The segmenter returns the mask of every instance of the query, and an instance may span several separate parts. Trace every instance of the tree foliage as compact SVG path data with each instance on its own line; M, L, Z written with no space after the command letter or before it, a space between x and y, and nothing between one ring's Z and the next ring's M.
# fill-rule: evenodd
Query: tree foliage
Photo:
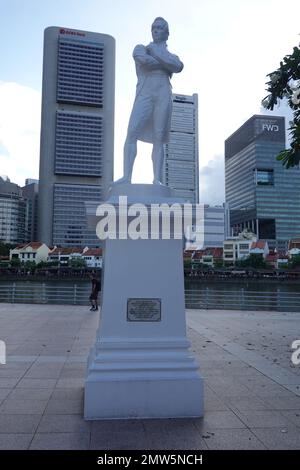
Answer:
M253 253L251 253L248 257L240 260L236 261L236 266L239 267L243 267L262 268L267 268L266 263L262 255Z
M293 111L293 119L290 123L289 132L290 130L291 144L290 142L291 148L281 151L277 157L287 169L288 168L298 165L300 161L300 51L299 47L294 47L293 53L284 57L280 63L280 67L278 69L267 75L271 79L266 83L269 94L262 100L262 105L267 109L273 110L275 105L279 104L279 100L286 98L288 101L289 106Z

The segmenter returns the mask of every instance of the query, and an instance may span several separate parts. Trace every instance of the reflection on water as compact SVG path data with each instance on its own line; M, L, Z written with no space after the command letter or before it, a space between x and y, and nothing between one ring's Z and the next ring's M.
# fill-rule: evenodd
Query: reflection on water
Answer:
M232 280L223 282L216 280L212 281L202 280L198 281L187 279L185 283L186 299L186 306L189 308L242 309L257 310L300 311L300 285L296 282L289 282L282 280L267 281L247 280L240 281L236 280Z

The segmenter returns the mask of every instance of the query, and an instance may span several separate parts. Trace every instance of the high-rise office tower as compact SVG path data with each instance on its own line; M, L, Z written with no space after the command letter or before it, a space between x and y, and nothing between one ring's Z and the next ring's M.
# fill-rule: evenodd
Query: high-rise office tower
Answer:
M259 238L268 240L271 248L282 250L286 248L288 240L300 234L300 172L299 167L285 169L280 161L275 158L279 152L285 148L285 121L283 117L254 115L225 141L225 189L226 201L229 205L230 213L230 225L234 235L246 228L255 233Z
M85 208L85 202L93 200L102 201L113 176L114 93L115 76L115 40L111 36L95 33L55 27L45 29L44 45L41 139L39 189L39 240L49 245L66 246L78 245L99 246L99 241L94 230L87 227Z
M21 188L23 196L26 200L26 213L25 236L25 242L38 241L38 236L37 232L38 224L38 189L39 187L38 180L29 178L25 180L25 186Z
M191 95L193 96L173 94L173 108L171 122L170 142L165 145L164 180L164 184L175 190L178 196L192 203L199 203L199 174L198 151L198 94Z
M0 242L15 244L25 242L26 212L26 201L23 196L21 188L16 183L11 183L8 177L0 177Z

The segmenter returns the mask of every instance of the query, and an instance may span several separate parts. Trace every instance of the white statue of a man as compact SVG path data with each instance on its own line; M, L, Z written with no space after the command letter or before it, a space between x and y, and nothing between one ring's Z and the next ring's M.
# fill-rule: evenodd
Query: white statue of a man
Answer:
M124 147L124 176L115 183L130 183L134 162L137 152L137 140L139 140L153 144L152 158L154 175L153 184L162 184L162 178L164 155L163 144L168 142L169 138L172 108L172 96L170 79L173 73L182 72L183 64L178 57L168 51L166 42L169 35L168 23L162 18L158 16L152 24L152 33L153 41L148 46L137 45L133 52L138 80L135 100L129 122L127 136Z

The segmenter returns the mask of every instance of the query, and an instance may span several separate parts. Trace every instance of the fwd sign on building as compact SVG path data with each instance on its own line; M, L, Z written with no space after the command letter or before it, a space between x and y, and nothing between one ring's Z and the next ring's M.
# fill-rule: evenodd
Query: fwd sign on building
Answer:
M278 132L279 130L279 126L276 124L272 124L264 123L262 126L263 130L265 130L271 132Z
M282 117L266 118L266 116L257 116L255 124L255 135L258 140L263 140L280 141L285 142L285 129L284 118Z

